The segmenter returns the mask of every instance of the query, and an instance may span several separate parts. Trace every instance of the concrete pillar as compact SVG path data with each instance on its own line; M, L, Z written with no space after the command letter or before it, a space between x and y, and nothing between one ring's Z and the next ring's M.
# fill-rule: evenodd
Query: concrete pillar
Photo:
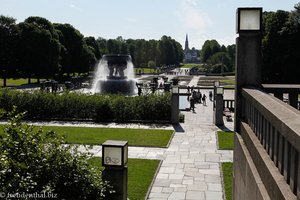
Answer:
M171 102L171 123L174 124L178 124L179 122L179 94L177 93L172 93Z
M296 93L289 93L289 104L293 107L297 109L298 109L298 94Z
M106 192L105 197L106 199L115 200L127 200L127 195L128 175L128 171L127 167L121 168L105 167L105 168L102 173L103 177L104 180L109 181L109 182L113 187L113 191L114 189L115 193Z
M219 126L223 126L224 125L223 116L223 112L224 108L223 105L223 95L221 94L216 94L216 100L215 98L216 105L214 111L214 121L215 125Z
M236 76L235 99L235 131L239 133L241 128L239 128L242 116L242 100L241 89L244 87L252 87L261 88L261 65L262 61L261 46L261 37L260 33L240 33L238 38L236 40Z
M283 93L274 93L274 96L279 99L282 100L283 100Z

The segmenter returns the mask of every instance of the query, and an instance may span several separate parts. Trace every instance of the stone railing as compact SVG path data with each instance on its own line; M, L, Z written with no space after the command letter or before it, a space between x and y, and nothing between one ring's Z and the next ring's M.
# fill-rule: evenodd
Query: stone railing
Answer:
M237 136L237 138L241 137L245 144L251 157L259 175L256 180L257 186L261 181L264 186L262 187L258 187L260 191L260 195L264 195L264 187L270 199L300 199L300 112L276 98L262 91L255 89L244 89L242 91L242 102L243 106L240 127L240 132L241 136ZM240 168L240 172L244 169ZM255 178L255 172L253 176Z
M262 86L266 92L274 94L274 96L281 100L282 100L289 104L293 107L299 110L300 110L300 103L298 99L298 94L300 94L300 85L292 84L262 84ZM288 95L286 97L287 99L284 98L284 94Z
M227 108L231 111L233 112L234 111L235 101L236 100L228 99L224 99L223 102L223 108Z

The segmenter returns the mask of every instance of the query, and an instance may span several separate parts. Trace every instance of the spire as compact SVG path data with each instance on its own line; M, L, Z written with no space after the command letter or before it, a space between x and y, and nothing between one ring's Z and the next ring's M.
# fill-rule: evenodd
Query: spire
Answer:
M185 50L189 50L188 38L188 34L186 34L185 47L184 51Z

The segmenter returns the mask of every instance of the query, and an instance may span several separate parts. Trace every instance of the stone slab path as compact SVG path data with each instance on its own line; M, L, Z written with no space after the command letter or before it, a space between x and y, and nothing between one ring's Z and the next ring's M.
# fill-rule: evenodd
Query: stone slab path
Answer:
M148 199L155 200L172 200L170 199L179 200L183 199L190 200L213 200L224 199L223 189L220 170L220 162L232 162L233 158L233 154L232 151L223 151L217 150L216 133L218 129L213 123L213 115L212 102L208 101L206 106L199 104L196 105L195 113L191 112L183 112L185 115L185 123L181 123L179 127L178 127L170 145L160 157L163 157L163 162L155 180ZM200 91L206 94L208 97L208 91ZM225 124L231 129L232 124Z

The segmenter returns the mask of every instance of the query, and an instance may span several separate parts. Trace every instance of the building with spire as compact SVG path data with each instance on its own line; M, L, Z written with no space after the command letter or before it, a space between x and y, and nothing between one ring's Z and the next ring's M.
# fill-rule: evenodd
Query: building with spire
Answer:
M197 56L198 52L194 47L191 49L189 48L188 35L187 33L186 35L185 45L184 52L184 58L183 62L186 63L199 63L200 61L200 60Z

